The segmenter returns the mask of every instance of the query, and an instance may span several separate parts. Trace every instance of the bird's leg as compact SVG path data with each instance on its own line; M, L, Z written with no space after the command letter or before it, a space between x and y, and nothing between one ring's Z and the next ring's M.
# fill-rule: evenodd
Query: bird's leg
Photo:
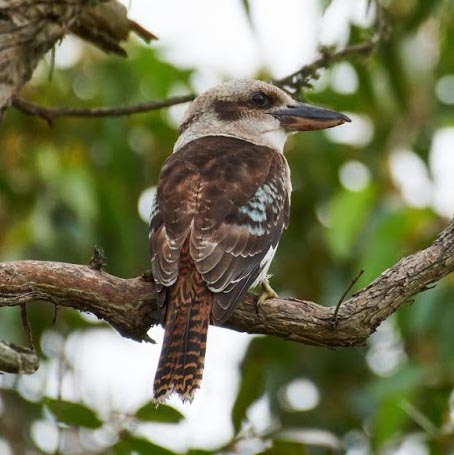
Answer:
M266 278L261 284L263 291L259 297L257 302L257 306L262 304L267 300L273 298L278 298L278 294L274 291L270 285L269 281Z

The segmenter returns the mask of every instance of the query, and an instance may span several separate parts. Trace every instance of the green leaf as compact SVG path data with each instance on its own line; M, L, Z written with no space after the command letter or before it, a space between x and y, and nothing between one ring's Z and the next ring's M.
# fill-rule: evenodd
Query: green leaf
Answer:
M378 398L375 412L371 421L372 431L372 444L375 449L382 447L386 442L391 440L401 433L409 420L409 417L404 408L405 403L411 403L424 383L424 379L427 375L424 369L417 365L408 364L400 369L393 375L389 377L377 379L369 390L369 396Z
M328 243L333 254L338 257L343 258L349 257L353 252L352 250L357 239L360 231L369 213L374 197L374 192L370 186L361 191L357 192L346 190L340 191L333 200L330 211L332 227L326 231Z
M147 440L147 439L130 435L128 435L116 444L110 449L110 453L114 455L130 455L134 452L140 455L175 455L175 453L167 449L157 445Z
M363 256L360 260L361 267L366 271L357 285L361 286L369 283L388 267L404 256L410 253L412 249L409 244L410 239L423 229L430 217L425 210L412 209L398 210L386 207L375 214L374 224L370 226L367 236L363 240L367 248L363 248L362 252ZM413 248L418 248L418 244Z
M78 426L86 428L95 429L102 427L103 423L93 410L80 403L66 401L64 400L59 400L48 398L44 398L43 403L50 411L58 421L71 426Z
M165 405L160 405L156 409L156 406L151 402L138 409L135 415L139 420L144 421L150 422L151 421L155 422L170 423L177 423L184 419L184 415L172 407Z
M372 433L373 437L371 438L372 446L376 449L383 447L385 443L397 437L408 420L408 417L402 408L403 398L397 395L398 396L390 396L381 402L374 415L374 419L372 425L373 430Z

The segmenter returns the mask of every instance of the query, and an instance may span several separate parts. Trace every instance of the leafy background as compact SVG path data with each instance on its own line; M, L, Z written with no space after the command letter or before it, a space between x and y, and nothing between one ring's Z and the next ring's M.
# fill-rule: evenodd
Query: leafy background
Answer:
M84 336L110 330L94 319L71 311L57 311L45 304L30 305L33 334L43 362L39 372L31 378L0 376L0 454L170 454L176 451L193 455L219 453L283 455L335 453L417 455L454 453L454 290L452 276L386 321L364 347L335 351L296 344L269 337L241 337L244 354L227 402L230 424L222 438L203 447L175 443L181 426L191 418L194 433L209 433L211 429L197 424L197 415L177 404L156 410L150 405L152 369L141 364L129 375L138 375L141 368L151 376L149 393L140 395L140 402L128 398L134 388L113 399L130 405L114 409L86 394L78 381L76 348ZM358 286L364 285L405 254L424 248L445 225L453 207L450 182L441 183L441 171L454 172L452 160L436 161L436 141L443 137L453 148L454 60L454 8L452 0L390 0L384 6L389 32L371 59L352 59L324 71L312 90L305 90L304 99L351 114L354 121L349 131L315 132L291 137L287 149L294 187L291 224L281 243L273 268L273 287L284 295L295 295L330 305L334 304L358 270L366 270ZM138 211L138 200L156 182L159 170L177 136L175 113L161 111L125 118L57 120L51 129L41 120L9 110L0 131L0 260L33 259L87 263L94 245L101 245L108 255L108 272L122 276L136 276L148 268L147 227ZM55 70L49 83L49 61L43 62L22 96L44 105L121 105L193 91L198 71L174 65L158 45L146 46L131 41L127 46L128 60L104 56L87 46L78 62ZM1 309L0 332L3 339L24 343L18 309ZM221 359L234 347L237 334L226 334L215 355ZM354 43L372 33L348 22L348 41ZM254 9L244 0L242 4L254 30ZM204 392L209 398L223 394L226 384ZM320 15L330 14L331 1L320 2ZM257 76L266 79L273 76L265 66ZM114 353L120 366L124 360L120 350Z

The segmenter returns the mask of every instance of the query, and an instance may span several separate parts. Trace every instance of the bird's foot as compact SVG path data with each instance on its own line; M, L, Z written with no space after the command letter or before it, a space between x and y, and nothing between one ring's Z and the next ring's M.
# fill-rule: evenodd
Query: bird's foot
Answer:
M258 306L263 304L266 300L279 297L277 293L273 290L268 281L263 281L261 285L263 290L263 291L259 297L257 303Z

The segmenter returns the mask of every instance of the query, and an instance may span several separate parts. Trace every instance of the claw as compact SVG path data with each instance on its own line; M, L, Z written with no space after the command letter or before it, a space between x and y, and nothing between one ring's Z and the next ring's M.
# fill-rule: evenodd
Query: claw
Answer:
M269 283L269 281L263 281L261 285L262 285L263 292L262 293L259 297L257 302L257 306L262 304L267 300L273 298L277 298L279 297L277 293L273 290Z

